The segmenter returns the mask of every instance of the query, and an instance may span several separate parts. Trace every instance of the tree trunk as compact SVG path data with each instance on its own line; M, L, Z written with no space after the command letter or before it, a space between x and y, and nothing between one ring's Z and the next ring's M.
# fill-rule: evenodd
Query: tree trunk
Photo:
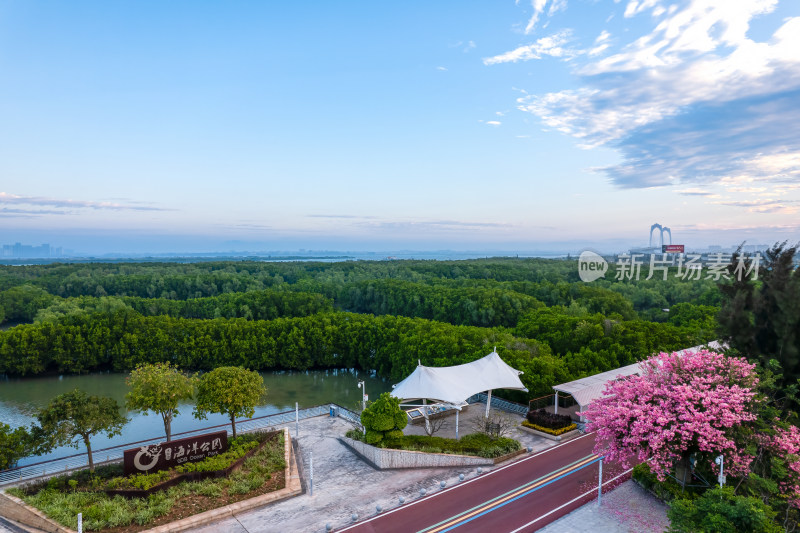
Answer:
M94 473L94 466L91 447L90 441L88 435L84 435L83 437L87 451L89 468L90 472Z
M236 438L236 427L235 416L233 415L231 415L230 419L231 419L233 434L232 433L233 438Z
M166 439L167 443L171 441L171 425L172 417L171 413L163 413L162 416L163 421L165 430Z

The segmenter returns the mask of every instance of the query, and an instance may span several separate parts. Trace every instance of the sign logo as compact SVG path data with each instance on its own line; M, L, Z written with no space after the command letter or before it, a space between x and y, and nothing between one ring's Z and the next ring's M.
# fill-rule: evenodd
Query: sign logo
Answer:
M596 280L605 275L608 269L608 263L603 257L596 253L585 249L581 254L578 261L579 276L581 280L588 283Z
M138 473L153 472L173 467L188 462L193 462L217 455L228 449L227 431L220 431L211 433L130 449L124 451L124 471L125 475Z

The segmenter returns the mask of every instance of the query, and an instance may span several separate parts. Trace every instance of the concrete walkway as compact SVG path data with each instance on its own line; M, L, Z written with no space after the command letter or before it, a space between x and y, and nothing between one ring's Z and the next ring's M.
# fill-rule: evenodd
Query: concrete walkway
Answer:
M385 510L396 507L401 496L407 502L419 497L422 488L429 493L440 489L439 483L444 480L448 486L458 483L459 473L467 479L477 476L476 469L463 468L415 469L378 471L361 460L338 440L351 426L341 418L317 417L300 422L299 450L304 464L306 481L310 475L309 458L313 453L313 497L307 491L303 495L259 509L239 514L235 517L194 530L203 533L223 531L234 533L255 532L324 532L328 522L336 529L352 523L351 515L355 513L360 518L374 515L378 504ZM551 447L556 442L515 430L510 436L538 451ZM460 435L471 432L468 425L462 425ZM473 417L483 413L479 405L471 413ZM294 424L290 424L292 439L295 433ZM447 432L443 430L436 435L447 436Z
M652 496L633 481L627 481L603 496L601 506L596 500L585 505L539 530L538 533L583 533L590 530L594 533L660 533L666 531L669 526L669 521L666 514L667 506Z
M323 533L328 523L336 530L353 523L351 515L356 514L359 520L376 514L376 506L380 505L383 511L397 507L401 496L406 503L420 497L420 489L425 489L428 494L440 490L439 482L444 481L448 487L459 483L459 473L469 479L478 475L475 468L412 469L379 471L362 461L338 440L351 426L341 418L317 417L300 421L299 455L304 464L304 483L308 482L310 471L309 459L313 454L313 497L307 489L302 495L193 530L199 533L300 532ZM546 533L581 533L590 529L594 533L647 533L664 531L668 525L665 506L653 498L632 482L626 482L604 496L602 508L593 501L539 531ZM558 443L513 428L509 435L537 452L551 447ZM460 418L460 432L462 436L472 431L473 419L484 415L484 406L477 404ZM453 417L436 435L448 437L455 436ZM419 426L409 427L405 432L419 434ZM518 423L523 417L502 413ZM295 427L293 423L288 426L294 439Z

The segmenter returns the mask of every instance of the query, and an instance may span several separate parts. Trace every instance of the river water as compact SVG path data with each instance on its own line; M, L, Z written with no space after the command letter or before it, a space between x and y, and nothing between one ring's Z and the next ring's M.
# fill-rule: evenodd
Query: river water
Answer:
M361 392L357 385L359 380L366 381L366 391L371 399L391 389L391 384L366 373L340 369L340 370L262 373L267 389L267 404L256 408L255 416L259 416L294 410L296 401L301 408L330 403L335 403L351 409L361 400ZM126 374L107 373L74 376L60 376L14 379L0 379L0 421L15 427L31 425L35 413L57 395L79 388L92 395L113 397L122 407L128 388L125 382ZM128 411L123 407L122 412L130 419L119 436L109 439L104 435L98 435L92 438L92 448L96 450L106 447L164 435L163 424L160 416L156 414L145 416L135 411ZM207 420L197 420L192 415L193 403L187 403L179 407L180 414L173 419L172 434L214 425L230 423L228 417L216 414L209 414ZM22 459L20 465L82 452L86 449L82 446L77 449L66 447L57 449L46 455Z

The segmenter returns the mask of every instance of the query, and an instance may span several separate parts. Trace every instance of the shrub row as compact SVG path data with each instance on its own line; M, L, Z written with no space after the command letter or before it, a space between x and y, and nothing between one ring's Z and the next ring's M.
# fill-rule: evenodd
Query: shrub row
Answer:
M566 415L560 415L547 412L545 409L530 410L526 417L528 422L544 428L553 429L560 429L565 428L573 424L570 416Z
M385 443L381 443L381 447L387 448L429 452L430 453L447 453L469 455L476 455L481 457L492 458L501 456L519 450L521 446L519 442L513 439L504 437L493 439L489 436L481 433L475 433L464 436L459 440L438 437L430 437L422 435L405 435L401 438L387 439Z

